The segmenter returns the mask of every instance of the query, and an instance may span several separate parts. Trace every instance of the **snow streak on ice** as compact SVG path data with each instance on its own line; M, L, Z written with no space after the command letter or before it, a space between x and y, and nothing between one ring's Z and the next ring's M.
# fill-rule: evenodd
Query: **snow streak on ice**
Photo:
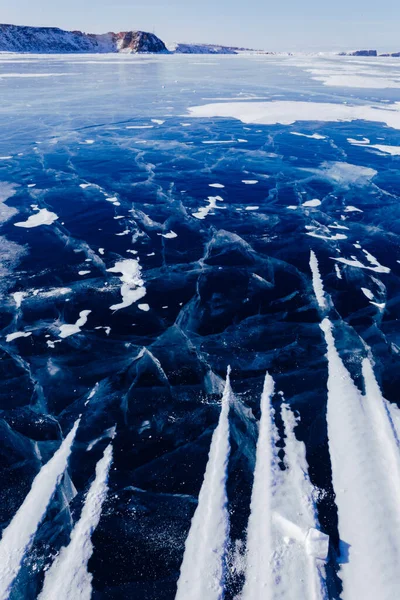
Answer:
M400 458L398 434L395 423L400 411L384 400L375 378L370 360L364 359L362 369L365 386L365 396L357 388L336 349L332 323L326 317L321 324L327 346L328 372L328 393L327 418L329 445L332 467L332 476L338 510L341 559L342 564L339 574L343 582L342 600L353 600L358 597L367 600L389 600L400 597L400 579L398 575L398 567L400 560L400 510L398 501L400 485ZM322 290L316 289L316 295L320 294Z
M326 300L324 293L323 285L319 269L317 258L314 252L311 250L310 257L310 266L312 274L313 280L313 284L315 295L317 299L318 304L321 309L326 309L327 305Z
M24 556L31 544L40 523L45 515L48 506L65 470L79 423L77 419L72 429L52 458L43 466L33 482L30 490L23 503L10 523L4 531L0 544L0 600L7 600L12 584L18 573Z
M271 377L267 373L261 400L261 416L259 430L251 505L251 511L249 519L247 537L247 561L246 580L242 596L242 600L270 600L272 596L272 575L270 565L272 553L271 510L271 478L272 470L278 470L276 451L273 440L276 435L272 433L273 426L271 416L271 397L274 391L274 383Z
M96 465L96 476L88 491L82 513L71 534L71 539L69 545L62 548L46 575L43 588L38 600L90 600L92 593L92 574L88 572L87 566L93 551L93 545L91 537L99 522L101 516L102 506L106 498L108 487L107 482L112 460L112 444L109 444L106 449L102 458Z
M229 410L231 391L229 373L228 369L219 421L213 435L203 483L199 494L198 505L192 520L190 530L186 541L184 555L177 587L176 600L222 600L224 593L224 559L229 530L229 518L227 508L226 482L228 461L230 452L229 433Z
M276 443L278 436L274 420L274 412L271 406L271 399L274 392L274 382L267 373L261 400L261 417L247 539L247 560L246 579L241 600L298 600L303 597L309 600L321 600L326 597L325 586L322 576L322 561L326 561L329 538L317 529L318 525L313 498L313 487L309 479L304 445L296 440L294 429L297 423L293 414L286 405L282 405L282 418L286 433L285 446L285 458L286 470L282 471L279 466Z

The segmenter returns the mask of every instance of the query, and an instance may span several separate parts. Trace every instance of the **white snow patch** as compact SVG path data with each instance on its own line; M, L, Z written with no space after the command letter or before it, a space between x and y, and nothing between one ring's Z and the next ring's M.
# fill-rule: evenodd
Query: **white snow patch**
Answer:
M12 294L14 300L17 308L20 308L23 300L26 295L26 293L24 292L16 292Z
M86 324L89 314L93 311L89 310L84 310L79 313L79 318L75 324L64 324L60 326L60 330L59 337L63 339L80 332L82 327Z
M107 269L108 272L121 274L120 279L122 283L121 290L122 302L111 306L110 310L119 310L130 306L142 298L146 295L146 289L141 274L141 268L137 259L126 259L116 262L114 267Z
M56 221L59 218L58 215L45 209L40 209L38 212L30 216L26 221L14 223L15 227L30 228L37 227L43 225L50 225Z
M344 213L345 212L363 212L362 210L354 206L350 205L346 206Z
M190 116L202 118L222 117L235 118L245 123L254 123L270 125L279 124L288 125L302 121L311 121L334 122L361 120L384 123L388 126L400 130L400 102L376 106L377 105L357 105L311 102L281 101L273 101L269 102L250 102L217 103L189 108Z
M171 231L165 234L158 234L167 239L173 239L177 237L178 237L176 233L175 232L171 230Z
M223 203L223 198L219 196L212 197L210 195L208 198L208 206L202 207L201 206L197 212L191 215L200 220L201 220L205 219L210 212L214 209L225 209L225 207L219 206L217 204L218 201Z
M290 132L292 135L299 136L311 139L321 140L326 139L326 136L321 135L316 133L309 135L311 134L307 134L296 132Z
M142 311L147 312L150 310L150 306L148 304L144 303L145 304L138 304L138 308Z
M307 207L317 207L321 205L321 200L317 199L314 199L304 202L302 206Z
M15 339L24 338L30 337L32 334L32 332L13 332L15 333L8 334L6 337L6 342L11 342L15 340Z
M242 180L242 184L243 183L246 185L253 185L258 184L258 180Z

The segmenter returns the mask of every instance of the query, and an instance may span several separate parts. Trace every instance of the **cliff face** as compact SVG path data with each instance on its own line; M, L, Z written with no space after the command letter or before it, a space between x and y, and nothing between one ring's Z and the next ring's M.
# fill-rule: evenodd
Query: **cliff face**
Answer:
M125 32L117 34L117 44L119 52L147 53L162 52L166 52L167 49L164 43L158 37L151 33L135 31Z
M155 34L138 31L116 33L112 32L100 35L96 34L88 34L78 31L65 31L58 28L46 27L28 27L4 24L0 24L0 51L17 52L48 53L105 53L110 52L153 53L168 52L164 44Z

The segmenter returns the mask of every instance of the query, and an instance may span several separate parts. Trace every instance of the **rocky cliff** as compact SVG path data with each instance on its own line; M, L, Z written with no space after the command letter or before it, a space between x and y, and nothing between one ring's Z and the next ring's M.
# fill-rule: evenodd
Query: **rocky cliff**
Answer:
M65 31L59 28L47 27L32 27L4 24L0 24L0 51L15 52L48 53L102 53L115 52L138 53L153 53L168 52L164 43L154 34L140 31L134 31L115 33L111 32L104 34L88 34L78 31Z

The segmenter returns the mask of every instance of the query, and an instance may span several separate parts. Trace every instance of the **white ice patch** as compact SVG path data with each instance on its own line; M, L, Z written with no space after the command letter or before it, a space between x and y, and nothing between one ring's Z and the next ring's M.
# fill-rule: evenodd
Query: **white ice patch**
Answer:
M255 211L259 209L259 206L248 206L244 209L247 211Z
M15 339L24 338L30 337L32 334L32 332L13 332L15 333L8 334L6 337L6 342L9 342L7 343L14 341Z
M166 122L163 120L155 119L151 119L152 122L159 125L162 125Z
M250 102L216 103L188 108L192 117L206 118L221 117L238 119L244 123L255 123L269 125L279 124L288 125L302 121L310 121L335 122L361 120L384 123L388 126L400 130L400 101L391 104L371 105L356 105L328 103L285 101L274 101L270 102Z
M46 574L42 591L37 600L90 600L92 593L92 582L93 576L87 569L89 560L93 552L93 545L91 538L100 520L103 504L106 498L108 490L108 478L112 460L112 446L110 443L105 450L103 456L96 465L96 476L88 491L79 521L75 525L71 533L70 542L67 546L62 548Z
M37 227L43 225L50 225L56 221L59 218L58 215L45 209L40 209L38 212L30 216L26 221L14 223L15 227L30 228Z
M242 184L243 183L246 185L253 185L258 184L258 180L242 180Z
M41 469L34 479L30 490L27 496L8 526L4 529L0 545L0 600L8 600L13 582L18 574L23 558L31 545L38 527L45 515L48 506L66 469L72 446L79 423L77 419L72 429L53 456Z
M231 390L228 370L218 425L213 434L206 471L188 536L185 545L185 549L178 582L176 600L221 600L224 593L224 559L228 537L229 527L229 516L227 508L227 498L226 485L228 461L230 452L229 433L229 410Z
M107 272L121 274L120 279L122 283L121 290L122 302L111 306L110 310L119 310L130 306L142 298L146 295L146 289L141 274L141 268L138 261L135 259L128 259L116 262L115 266L107 270Z
M212 183L214 184L209 184L209 187L215 188L219 188L221 189L226 187L222 184L218 183Z
M81 332L81 328L86 324L89 314L93 311L89 310L84 310L79 313L79 318L75 324L65 324L60 326L60 330L59 337L62 338L66 338L70 336Z

